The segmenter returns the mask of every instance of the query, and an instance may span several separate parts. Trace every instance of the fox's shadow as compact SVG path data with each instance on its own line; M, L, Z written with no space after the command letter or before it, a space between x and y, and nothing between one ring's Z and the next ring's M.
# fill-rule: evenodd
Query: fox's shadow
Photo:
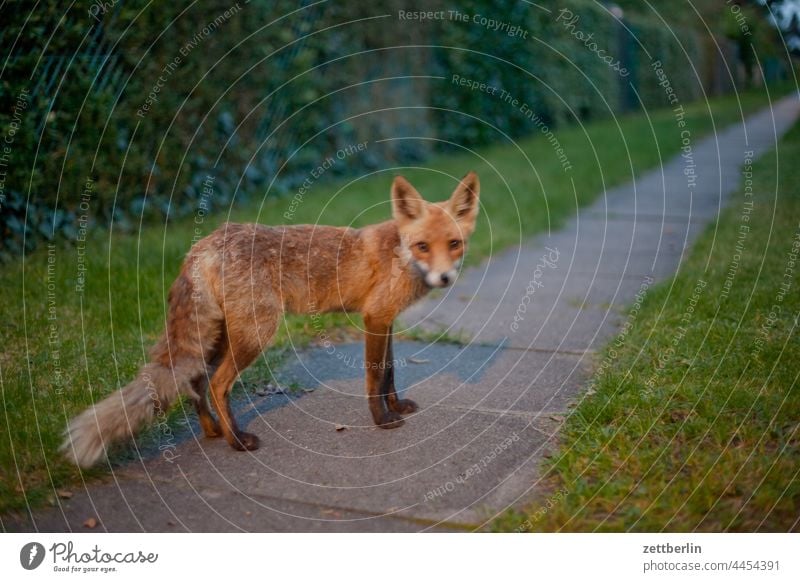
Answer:
M361 341L345 344L335 344L298 351L290 355L285 363L274 374L281 391L263 397L236 388L231 395L231 406L240 426L244 427L260 416L300 398L305 394L334 383L343 383L351 387L354 393L362 394L364 378L364 346ZM462 384L479 384L500 352L499 346L465 346L454 344L395 341L394 346L395 381L398 392L401 396L411 387L439 375L453 375ZM166 446L175 447L195 438L202 441L203 437L192 402L186 401L173 415L167 426L149 428L137 437L135 446L113 455L113 464L120 464L138 457L144 460L163 454Z
M463 346L455 344L411 342L396 342L394 346L395 381L398 391L404 391L418 383L440 374L451 374L458 378L460 382L472 384L480 382L486 370L490 367L498 352L498 348L493 346ZM313 389L338 381L353 380L356 385L365 375L364 345L359 342L317 348L293 354L288 361L275 376L282 385Z

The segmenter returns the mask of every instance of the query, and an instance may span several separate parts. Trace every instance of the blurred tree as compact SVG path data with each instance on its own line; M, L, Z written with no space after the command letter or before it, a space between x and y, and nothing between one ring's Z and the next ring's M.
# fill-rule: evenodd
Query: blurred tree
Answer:
M726 0L727 8L723 13L722 23L724 35L736 45L738 57L744 69L745 77L745 87L753 86L755 80L755 75L759 58L774 57L780 40L776 28L770 24L763 13L763 8L758 0Z

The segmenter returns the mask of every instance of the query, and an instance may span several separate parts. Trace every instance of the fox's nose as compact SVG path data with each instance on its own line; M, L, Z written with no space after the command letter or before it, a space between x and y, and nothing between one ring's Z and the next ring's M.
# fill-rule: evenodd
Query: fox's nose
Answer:
M449 278L448 274L444 273L443 275L442 273L440 277L441 283L444 287L445 286L449 285L450 281L450 276Z

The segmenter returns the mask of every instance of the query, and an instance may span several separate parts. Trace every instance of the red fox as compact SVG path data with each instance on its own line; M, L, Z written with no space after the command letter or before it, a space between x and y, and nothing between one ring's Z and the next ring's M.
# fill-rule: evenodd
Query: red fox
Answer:
M151 352L151 360L131 383L77 416L69 423L61 449L78 466L88 467L105 457L109 444L129 437L182 394L193 399L205 437L223 437L235 450L255 450L260 443L256 435L240 430L231 412L228 398L233 382L271 342L283 314L334 311L356 311L364 315L366 390L373 422L383 429L402 426L403 416L419 409L411 399L399 399L394 386L392 327L395 316L434 287L448 287L455 278L469 238L474 229L479 205L479 178L471 171L460 181L448 201L429 204L404 177L395 177L391 189L393 219L359 229L313 225L267 227L259 224L225 224L192 246L169 293L166 332ZM206 393L209 386L218 421L210 412Z

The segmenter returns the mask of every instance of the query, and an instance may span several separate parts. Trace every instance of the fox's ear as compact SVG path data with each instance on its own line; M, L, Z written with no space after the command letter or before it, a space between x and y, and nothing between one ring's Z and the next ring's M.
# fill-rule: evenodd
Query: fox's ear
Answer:
M479 179L476 173L471 171L462 178L459 184L454 191L449 201L450 210L455 219L467 226L472 227L477 217L480 187Z
M425 201L415 188L402 176L396 176L393 182L391 192L393 215L395 219L401 222L405 222L421 218L425 212Z

